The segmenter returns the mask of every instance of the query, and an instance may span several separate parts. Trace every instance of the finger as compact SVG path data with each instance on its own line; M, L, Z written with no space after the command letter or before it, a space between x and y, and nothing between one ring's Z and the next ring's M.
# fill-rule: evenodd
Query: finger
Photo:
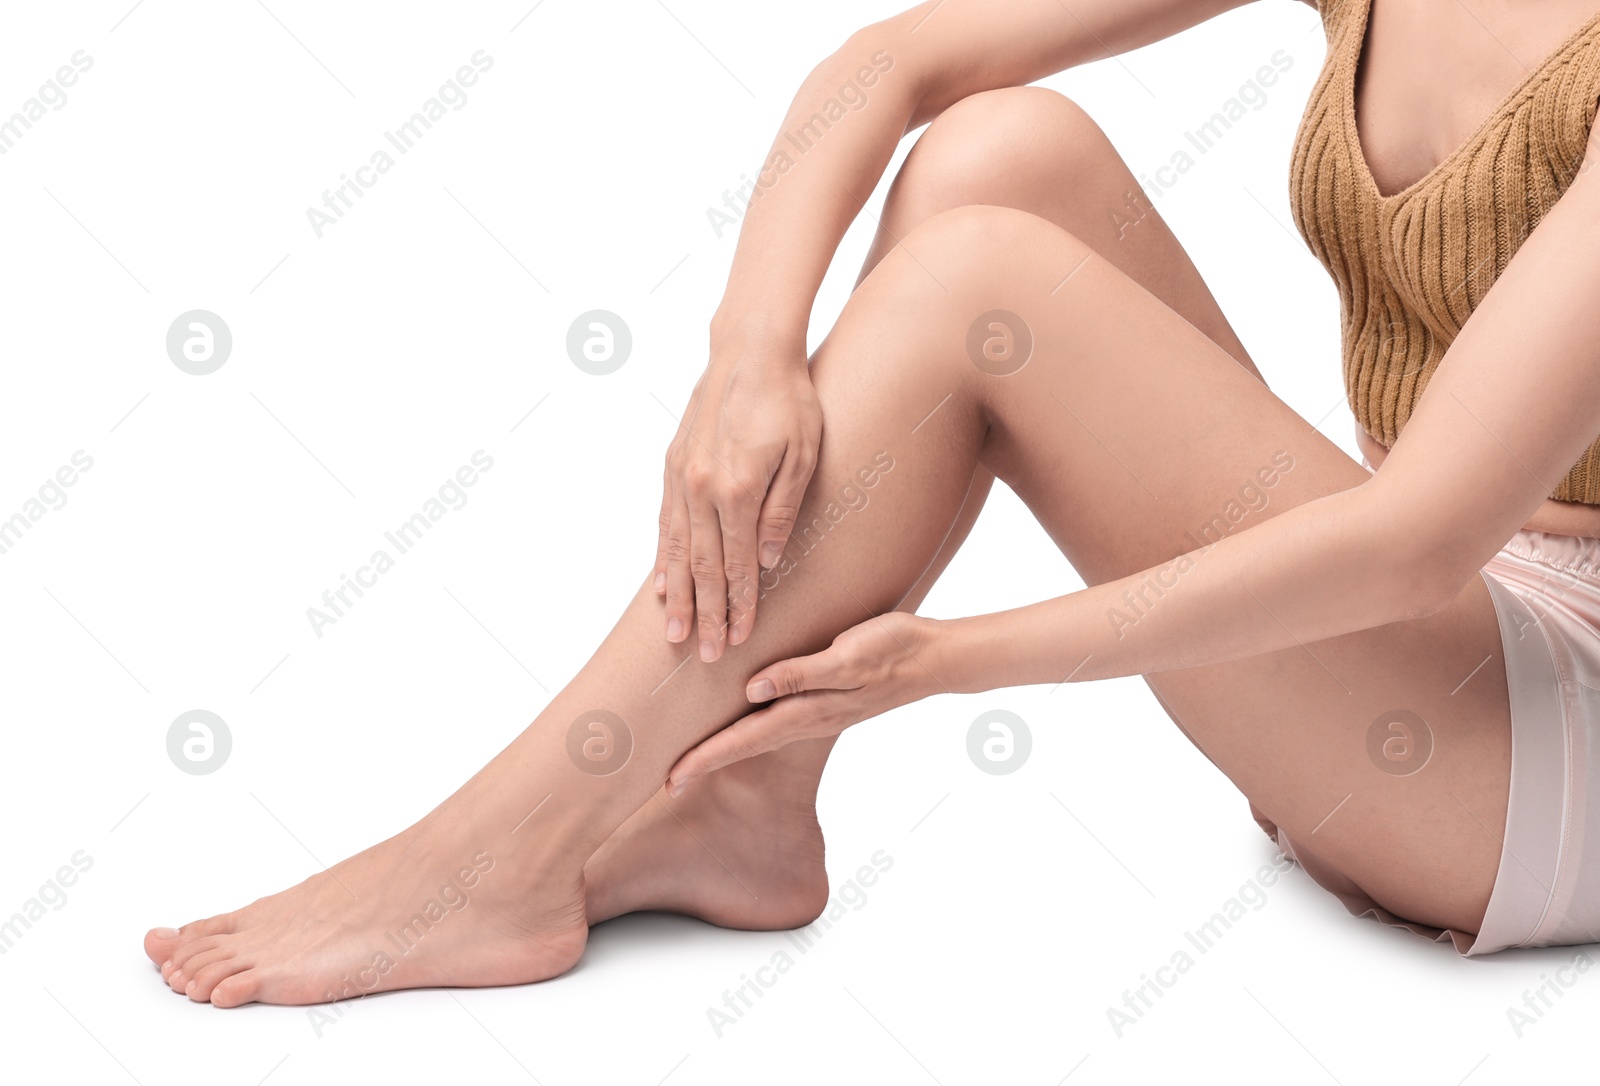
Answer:
M667 544L666 618L666 636L669 642L681 643L689 636L694 616L694 586L689 566L691 537L689 512L683 489L674 488L674 505Z
M687 568L689 533L687 510L679 480L683 465L685 436L697 411L706 374L702 373L692 389L685 411L667 451L664 473L661 535L658 541L657 569L654 584L657 594L668 597L667 620L669 641L681 641L686 637L692 618L692 605L689 601ZM675 609L672 604L676 590L679 602ZM673 632L674 618L678 623L678 634Z
M668 793L677 797L694 780L723 767L782 747L798 739L809 738L818 717L812 696L784 699L768 707L747 715L709 737L682 755L668 773Z
M804 496L815 468L816 457L814 452L798 451L791 446L770 486L759 516L757 534L760 547L759 558L762 569L769 569L776 565L794 529Z
M727 605L727 588L723 565L721 525L712 496L710 472L719 470L690 465L692 474L688 480L690 529L689 552L689 569L694 585L694 605L699 634L699 653L701 661L712 662L720 656L724 642Z
M810 692L856 689L858 684L848 680L847 664L838 649L831 647L815 654L780 660L757 671L746 683L746 699L753 703Z
M655 557L653 585L657 596L665 596L666 592L668 559L668 545L674 506L674 498L672 481L673 475L670 459L663 473L662 501L658 517L658 543Z
M723 569L727 584L727 645L741 644L752 631L759 597L756 524L759 508L756 498L742 486L735 483L732 489L723 492L719 517L723 534Z

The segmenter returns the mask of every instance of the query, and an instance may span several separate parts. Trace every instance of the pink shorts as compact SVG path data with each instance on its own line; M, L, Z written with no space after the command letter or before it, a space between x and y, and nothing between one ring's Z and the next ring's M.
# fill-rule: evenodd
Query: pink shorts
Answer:
M1511 948L1600 942L1600 540L1522 530L1481 569L1498 617L1509 689L1512 733L1511 775L1506 829L1499 866L1481 931L1476 936L1399 919L1363 894L1333 890L1353 915L1367 915L1437 941L1450 940L1459 954L1472 957ZM1296 859L1287 835L1279 829L1275 839L1286 857ZM1332 888L1321 876L1314 865L1306 865L1313 879Z

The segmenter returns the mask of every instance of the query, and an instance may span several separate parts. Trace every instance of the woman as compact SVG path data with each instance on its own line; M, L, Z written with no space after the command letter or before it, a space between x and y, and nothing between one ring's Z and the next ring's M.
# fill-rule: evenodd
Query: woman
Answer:
M1590 133L1600 89L1600 13L1575 0L1473 15L1451 0L1321 0L1329 51L1296 142L1291 177L1295 219L1341 289L1346 383L1376 474L1350 459L1272 394L1159 214L1119 215L1139 187L1097 127L1067 99L1023 84L1069 66L1156 40L1238 5L1241 0L1079 0L1069 9L1019 0L933 0L854 34L801 85L745 219L728 289L711 325L711 358L668 455L657 566L584 669L501 754L428 816L394 838L248 908L145 937L172 988L216 1005L318 1002L403 986L515 984L559 975L581 956L589 923L637 908L671 908L736 928L792 927L815 917L827 895L812 798L833 738L847 725L933 693L1142 674L1179 727L1235 782L1280 845L1349 906L1481 955L1510 946L1593 941L1600 916L1590 857L1600 840L1593 725L1600 703L1600 306L1600 154ZM1090 587L1000 614L937 622L911 614L965 535L996 476L1026 501ZM931 120L895 181L859 286L808 367L803 345L809 308L832 251L904 133Z

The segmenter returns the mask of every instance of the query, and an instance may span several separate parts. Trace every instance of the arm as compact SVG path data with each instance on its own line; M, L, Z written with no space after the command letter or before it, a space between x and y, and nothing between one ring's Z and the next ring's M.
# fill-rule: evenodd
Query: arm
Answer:
M664 599L666 636L673 642L687 641L698 626L700 657L709 663L748 636L754 624L759 569L774 566L789 538L816 460L823 421L809 380L805 344L810 308L839 240L882 175L900 138L961 98L986 89L1026 83L1071 65L1149 44L1248 0L1070 0L978 0L930 0L918 7L858 31L811 72L797 93L762 168L742 225L725 294L710 324L710 362L692 395L667 455L654 575L655 592Z

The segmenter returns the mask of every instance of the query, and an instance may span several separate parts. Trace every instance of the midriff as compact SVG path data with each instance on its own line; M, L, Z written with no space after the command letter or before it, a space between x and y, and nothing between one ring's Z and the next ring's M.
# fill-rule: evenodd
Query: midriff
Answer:
M1533 514L1525 524L1524 529L1560 535L1600 538L1600 506L1547 499ZM1358 445L1370 465L1376 470L1389 450L1369 436L1359 425L1355 427Z

